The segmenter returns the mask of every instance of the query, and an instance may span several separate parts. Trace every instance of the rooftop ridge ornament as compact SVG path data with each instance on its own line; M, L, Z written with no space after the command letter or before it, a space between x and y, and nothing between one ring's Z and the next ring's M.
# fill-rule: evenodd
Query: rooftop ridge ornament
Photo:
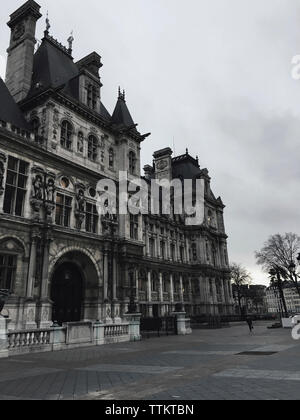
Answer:
M122 93L121 90L121 89L119 86L118 93L118 98L119 100L123 100L125 103L126 99L126 94L124 89Z
M73 34L73 30L72 29L70 36L67 41L69 45L69 47L68 51L70 55L72 54L73 46L74 38Z
M51 26L49 18L49 13L47 10L46 22L46 26L45 35L49 35L49 31L51 27Z

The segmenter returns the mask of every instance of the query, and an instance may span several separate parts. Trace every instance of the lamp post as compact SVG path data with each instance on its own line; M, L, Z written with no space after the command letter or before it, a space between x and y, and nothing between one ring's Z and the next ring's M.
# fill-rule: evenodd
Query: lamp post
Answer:
M273 288L278 289L279 293L281 310L281 314L283 317L283 313L287 318L288 316L288 312L284 295L282 284L281 273L279 267L273 267L269 272L269 273L271 277L271 283L275 287Z

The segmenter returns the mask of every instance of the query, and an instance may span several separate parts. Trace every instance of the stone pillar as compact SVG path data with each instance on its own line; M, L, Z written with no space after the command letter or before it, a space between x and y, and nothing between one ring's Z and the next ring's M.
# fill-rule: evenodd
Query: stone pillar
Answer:
M183 277L184 276L180 275L180 299L182 304L184 303L184 299L183 288Z
M36 267L36 259L37 255L36 254L38 237L37 233L33 233L32 237L31 246L29 265L27 282L26 299L24 307L24 329L36 329L37 326L36 321L36 303L33 299L33 292L35 279Z
M159 301L162 302L163 302L164 298L163 300L163 275L160 271L159 276Z
M148 302L151 302L152 300L152 285L151 276L151 272L149 269L148 274L148 283L147 298Z
M7 337L8 331L8 324L10 321L10 320L5 318L0 315L0 359L3 358L8 358L9 354L8 347L8 335Z
M173 275L171 272L170 277L170 298L171 304L174 304L174 286Z
M106 304L108 301L108 277L109 275L108 270L108 250L105 249L103 253L103 300Z
M52 238L49 232L45 237L44 244L43 264L42 271L41 298L39 306L39 317L38 315L39 322L39 328L43 329L44 328L46 329L51 327L52 323L52 303L49 296L49 251Z

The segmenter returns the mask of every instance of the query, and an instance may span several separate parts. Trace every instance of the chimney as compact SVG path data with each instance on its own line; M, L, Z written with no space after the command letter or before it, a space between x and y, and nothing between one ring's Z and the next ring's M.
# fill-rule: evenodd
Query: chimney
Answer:
M172 156L173 152L170 148L166 148L155 152L153 156L154 157L155 177L157 179L166 179L170 181L172 180Z
M8 55L6 74L6 85L17 103L25 98L30 90L31 84L33 65L34 49L36 42L35 36L37 20L42 16L40 13L40 7L34 0L29 0L12 14L8 23L11 30L10 44L7 51Z

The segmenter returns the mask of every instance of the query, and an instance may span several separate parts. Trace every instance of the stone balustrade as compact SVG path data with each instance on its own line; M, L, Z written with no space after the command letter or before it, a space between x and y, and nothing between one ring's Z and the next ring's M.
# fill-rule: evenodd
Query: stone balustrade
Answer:
M0 358L10 356L35 352L56 351L80 347L96 346L113 343L135 341L140 340L140 314L135 314L119 323L106 324L99 322L89 322L67 323L60 327L54 327L47 329L41 329L13 331L9 330L9 320L2 319L0 340L1 348Z

